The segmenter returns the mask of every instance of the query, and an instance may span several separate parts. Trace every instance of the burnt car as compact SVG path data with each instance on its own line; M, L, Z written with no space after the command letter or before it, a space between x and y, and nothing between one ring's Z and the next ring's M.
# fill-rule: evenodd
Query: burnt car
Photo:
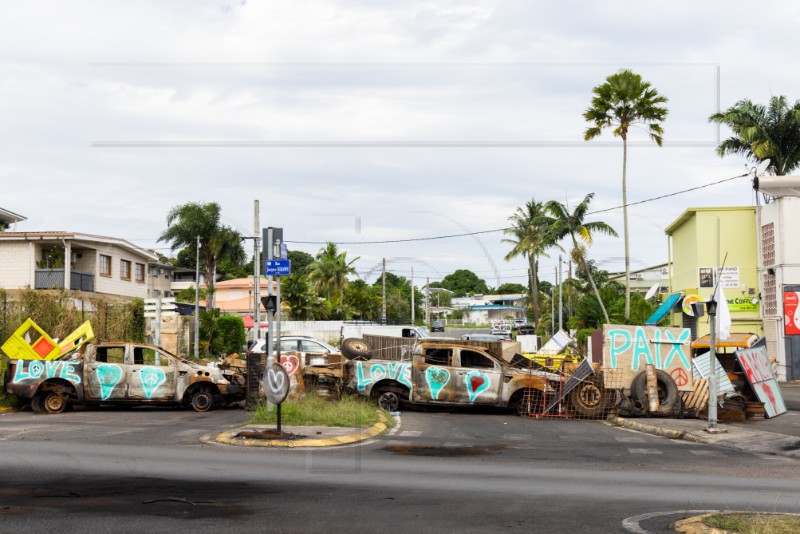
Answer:
M198 412L204 412L219 404L238 401L245 399L245 378L240 370L223 366L202 365L185 360L158 347L135 343L120 342L85 345L80 349L51 360L21 359L10 360L5 375L6 392L30 400L33 410L38 413L62 413L70 404L119 405L157 405L190 406Z

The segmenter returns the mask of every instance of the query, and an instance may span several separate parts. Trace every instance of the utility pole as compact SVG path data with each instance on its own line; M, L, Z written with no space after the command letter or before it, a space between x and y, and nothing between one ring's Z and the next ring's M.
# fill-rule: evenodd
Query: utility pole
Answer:
M411 325L415 325L415 300L414 277L414 270L412 265L411 270Z
M200 284L199 277L200 247L200 237L198 234L196 245L196 263L195 296L194 330L194 358L199 360L199 282Z
M261 305L260 300L260 243L259 237L260 229L260 219L259 200L254 200L254 228L253 239L254 243L253 254L254 298L254 309L253 316L254 320L253 329L253 342L257 341L260 337L260 309Z
M425 311L426 309L425 315L426 325L430 325L430 292L429 277L426 277L426 283L425 306Z
M552 336L555 332L555 307L554 288L551 287L551 334Z
M572 298L572 263L569 259L568 266L568 279L569 283L568 288L568 317L573 317Z
M387 324L386 315L387 315L386 306L386 261L383 257L382 264L382 324Z

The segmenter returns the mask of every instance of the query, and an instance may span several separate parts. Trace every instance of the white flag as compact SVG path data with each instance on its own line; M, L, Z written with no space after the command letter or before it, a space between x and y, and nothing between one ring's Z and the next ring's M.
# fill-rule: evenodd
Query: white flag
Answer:
M718 283L714 298L717 303L716 328L716 341L724 341L730 339L731 322L731 318L726 298L721 284Z

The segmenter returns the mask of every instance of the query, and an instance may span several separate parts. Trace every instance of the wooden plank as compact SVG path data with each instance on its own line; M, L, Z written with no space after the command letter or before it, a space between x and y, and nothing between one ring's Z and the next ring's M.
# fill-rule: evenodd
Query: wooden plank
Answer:
M649 412L658 412L659 404L655 366L651 364L647 364L645 368L647 384L647 389L649 404Z

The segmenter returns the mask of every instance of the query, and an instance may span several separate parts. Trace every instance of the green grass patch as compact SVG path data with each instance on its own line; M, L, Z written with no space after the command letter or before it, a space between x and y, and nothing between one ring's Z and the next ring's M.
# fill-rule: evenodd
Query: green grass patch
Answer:
M281 404L281 419L282 425L298 426L308 426L313 425L366 428L380 421L380 414L385 413L366 397L355 395L344 396L338 401L324 400L311 392L301 399L297 400L288 400ZM246 424L277 424L277 410L269 411L267 405L257 405L253 411L253 418ZM387 416L387 427L394 426L394 419Z
M713 514L703 519L703 524L710 527L727 530L732 532L744 534L791 534L800 532L800 516L766 513L726 513L724 514Z

